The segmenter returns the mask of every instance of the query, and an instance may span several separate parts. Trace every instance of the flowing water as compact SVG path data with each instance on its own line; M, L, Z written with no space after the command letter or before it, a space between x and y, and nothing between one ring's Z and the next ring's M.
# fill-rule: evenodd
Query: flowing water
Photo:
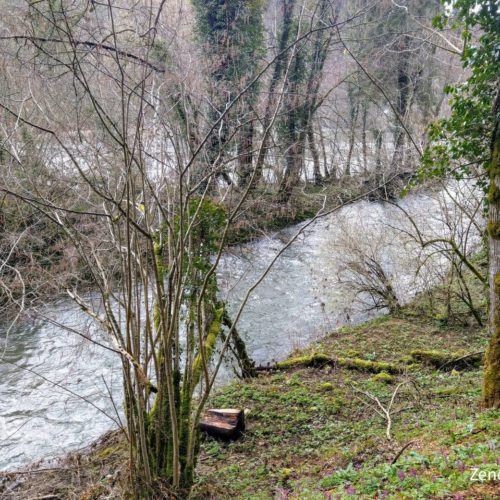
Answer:
M394 227L412 229L401 211L391 205L360 201L316 221L304 229L302 233L277 261L273 268L252 295L242 314L238 327L252 357L260 364L283 358L292 350L311 342L337 327L347 323L357 323L385 311L373 308L373 300L365 294L357 294L351 262L362 257L375 259L380 263L402 302L439 280L448 268L447 259L440 253L426 261L415 279L415 273L422 259L422 251L412 239ZM115 355L54 324L51 320L93 335L99 335L95 326L79 308L69 301L59 301L43 308L39 320L24 323L8 333L0 329L0 469L12 469L43 457L54 456L85 445L115 425L121 406L120 364ZM224 256L219 272L219 284L233 318L247 290L266 268L276 254L305 223L233 249ZM466 243L463 249L469 253L479 244L479 234L462 211L457 208L444 193L429 196L420 194L409 196L399 204L412 214L425 236L459 234ZM223 382L231 375L227 367L220 376ZM464 198L470 201L470 192Z

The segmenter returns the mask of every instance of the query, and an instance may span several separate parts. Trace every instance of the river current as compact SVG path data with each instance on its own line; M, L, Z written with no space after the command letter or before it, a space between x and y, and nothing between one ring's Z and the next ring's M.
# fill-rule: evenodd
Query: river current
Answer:
M352 273L352 261L372 258L378 261L391 281L401 302L406 302L419 292L439 281L446 274L449 265L445 253L423 252L412 236L412 225L401 210L389 204L358 201L310 224L276 262L273 268L252 295L242 314L238 328L247 343L248 351L259 365L283 358L294 349L305 345L344 324L357 323L387 311L376 308L370 296L357 293L357 279ZM55 456L86 445L117 424L121 410L120 363L115 354L92 344L56 324L97 335L93 322L70 300L62 300L43 306L35 319L23 322L10 331L0 325L0 469L13 469L44 457ZM424 237L451 236L461 241L462 250L469 254L477 249L480 241L479 231L469 219L477 208L475 189L462 186L448 192L410 195L398 203L413 217ZM231 314L235 314L244 295L280 249L307 223L274 233L260 240L231 249L222 260L218 276L221 293L228 301ZM230 369L224 369L221 375L222 382L230 378ZM461 200L461 209L451 200L458 196Z

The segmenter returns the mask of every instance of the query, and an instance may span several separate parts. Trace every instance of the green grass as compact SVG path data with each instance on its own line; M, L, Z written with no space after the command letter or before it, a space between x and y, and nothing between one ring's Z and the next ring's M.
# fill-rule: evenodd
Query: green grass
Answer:
M394 363L406 367L403 373L379 376L339 365L287 366L286 370L263 375L246 383L235 383L220 390L209 403L213 407L240 407L247 411L247 430L243 438L233 443L224 443L208 438L203 442L193 497L266 499L271 498L323 499L328 498L418 498L461 497L495 498L500 484L493 481L475 482L470 477L474 467L500 474L498 443L500 413L494 410L484 411L480 408L482 370L480 366L468 366L461 370L441 371L412 359L411 352L417 350L435 351L443 353L470 353L483 350L487 344L487 330L459 321L445 323L423 315L416 302L399 317L386 316L358 326L344 327L302 351L294 353L294 357L316 354L334 358L353 358ZM386 436L386 420L375 411L376 404L369 396L377 397L384 407L400 383L393 407L391 441ZM391 463L403 447L409 443L395 464Z

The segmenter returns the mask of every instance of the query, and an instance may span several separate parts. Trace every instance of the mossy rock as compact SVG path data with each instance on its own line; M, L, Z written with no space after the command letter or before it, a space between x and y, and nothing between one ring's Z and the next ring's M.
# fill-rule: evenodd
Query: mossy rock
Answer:
M454 386L452 387L447 387L438 389L434 391L434 394L440 396L456 395L461 394L465 392L465 388L458 386Z
M394 377L388 373L386 372L380 372L372 377L371 380L375 382L379 382L387 384L390 384L394 382Z
M437 369L447 371L457 370L474 369L480 366L483 361L483 353L477 353L468 354L460 352L449 353L432 350L415 350L410 353L413 360L426 365L431 366Z

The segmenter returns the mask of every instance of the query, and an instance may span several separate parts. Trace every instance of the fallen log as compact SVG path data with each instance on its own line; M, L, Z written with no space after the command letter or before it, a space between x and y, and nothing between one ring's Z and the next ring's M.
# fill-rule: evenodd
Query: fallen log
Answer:
M199 429L211 436L219 439L228 440L236 440L241 436L245 429L245 422L243 410L235 409L208 409L202 416L199 423Z
M431 366L439 370L445 371L475 369L479 367L483 362L484 351L482 351L466 354L458 352L459 353L452 353L429 350L415 350L410 353L413 360L426 365Z
M321 353L315 353L313 354L295 358L290 358L272 365L255 367L257 372L264 372L280 370L288 370L298 368L319 367L326 366L341 367L347 369L373 373L378 373L383 372L395 374L403 372L404 368L392 363L381 361L371 361L358 358L353 358L331 357Z

